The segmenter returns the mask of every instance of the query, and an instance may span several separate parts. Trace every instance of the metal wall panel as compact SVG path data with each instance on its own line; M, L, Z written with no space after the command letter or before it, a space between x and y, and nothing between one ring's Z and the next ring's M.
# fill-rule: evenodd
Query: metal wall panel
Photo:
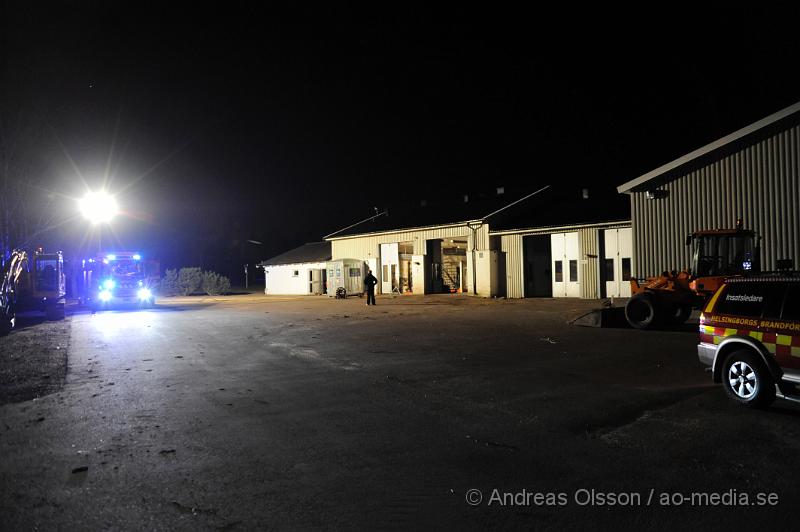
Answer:
M590 228L583 228L578 230L580 260L579 265L580 297L592 299L600 297L599 282L600 273L599 266L599 232L597 228L592 227Z
M501 240L500 249L505 255L506 269L506 297L511 298L520 298L524 297L524 281L523 274L524 270L523 255L523 237L519 234L513 234L509 235L501 235Z
M685 245L685 237L695 230L734 227L737 218L743 218L744 228L753 229L761 236L761 261L763 270L775 270L777 259L793 259L796 268L800 267L800 221L798 213L800 206L800 125L791 127L693 170L658 188L667 191L667 197L648 201L644 190L631 193L634 249L634 274L640 277L656 275L665 270L684 269L690 265L690 247Z

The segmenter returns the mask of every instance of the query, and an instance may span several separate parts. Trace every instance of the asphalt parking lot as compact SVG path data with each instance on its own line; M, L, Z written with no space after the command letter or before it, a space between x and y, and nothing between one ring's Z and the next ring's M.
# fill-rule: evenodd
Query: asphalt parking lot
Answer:
M152 310L72 314L66 377L58 392L0 406L2 465L2 521L11 529L228 529L401 529L566 528L665 529L677 526L738 529L747 524L789 527L800 513L795 479L800 408L782 402L763 412L732 406L696 361L694 331L646 331L574 327L566 322L598 302L574 300L482 300L462 296L379 298L376 307L366 307L361 299L236 297L169 300Z

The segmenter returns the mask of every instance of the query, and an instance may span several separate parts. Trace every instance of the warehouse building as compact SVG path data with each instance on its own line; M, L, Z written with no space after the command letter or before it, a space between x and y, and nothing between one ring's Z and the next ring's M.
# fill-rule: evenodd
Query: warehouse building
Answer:
M593 298L628 295L632 263L631 224L627 217L627 201L605 195L594 197L588 189L548 189L540 195L522 200L508 197L501 186L494 194L471 197L466 195L456 204L435 205L423 200L414 207L392 212L383 212L328 236L333 260L358 258L378 277L377 292L387 294L465 293L487 297L574 297Z
M686 244L687 235L699 230L734 228L737 220L742 220L744 227L755 231L760 237L760 262L763 270L776 270L780 262L791 261L795 268L800 262L800 123L800 102L791 106L626 183L618 187L618 192L630 195L633 241L634 272L638 277L655 276L666 270L681 270L691 264L691 250Z
M326 287L326 266L331 257L331 246L329 242L308 243L262 262L257 266L264 269L265 279L265 294L280 295L305 295L324 294Z

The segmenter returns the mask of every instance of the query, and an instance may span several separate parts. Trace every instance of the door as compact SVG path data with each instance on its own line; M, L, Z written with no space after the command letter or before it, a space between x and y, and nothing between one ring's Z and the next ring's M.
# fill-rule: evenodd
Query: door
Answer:
M612 229L603 231L604 245L604 252L602 269L605 285L605 291L606 297L630 297L631 262L632 250L632 228Z
M578 232L554 234L551 235L552 270L553 274L552 284L553 288L553 297L580 297Z
M551 253L551 239L550 235L523 236L523 263L524 291L525 297L553 297L553 292L553 263Z
M325 269L309 269L309 281L310 279L309 293L317 295L325 293L324 284L325 273Z
M381 277L381 293L386 294L392 293L393 289L397 287L398 283L399 260L398 243L390 243L388 244L380 244L381 264L382 268Z

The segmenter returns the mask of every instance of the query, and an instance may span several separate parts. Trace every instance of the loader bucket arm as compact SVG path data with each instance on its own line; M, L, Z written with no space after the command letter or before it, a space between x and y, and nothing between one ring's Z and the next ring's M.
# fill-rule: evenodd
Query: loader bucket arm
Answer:
M0 280L0 333L5 328L10 328L13 324L13 319L15 315L16 295L18 282L21 275L25 268L28 258L26 252L19 250L13 250L9 259L4 266Z

